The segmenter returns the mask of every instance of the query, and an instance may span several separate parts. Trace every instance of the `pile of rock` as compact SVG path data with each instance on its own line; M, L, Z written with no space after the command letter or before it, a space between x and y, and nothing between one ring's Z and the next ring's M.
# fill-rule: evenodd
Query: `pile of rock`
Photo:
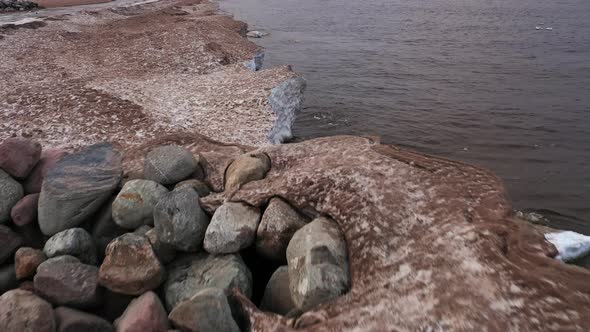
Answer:
M272 198L264 209L239 202L227 201L212 210L203 209L202 199L212 193L204 169L205 159L175 144L154 148L145 157L142 179L123 179L122 155L110 144L93 145L71 154L58 150L42 150L41 145L26 139L12 138L0 144L0 291L0 331L80 331L86 329L101 331L165 331L172 326L183 331L239 331L236 309L226 297L235 289L259 303L262 309L280 314L303 311L341 295L350 288L347 248L338 226L331 220L322 216L311 220L281 198ZM238 157L227 168L224 181L225 193L237 192L246 183L263 179L272 165L266 154L253 152ZM269 280L253 280L260 275L242 256L247 252L252 261L264 261L275 270ZM264 289L255 289L262 282Z
M39 8L38 4L34 2L23 0L0 0L0 12L4 12L21 11L37 9Z

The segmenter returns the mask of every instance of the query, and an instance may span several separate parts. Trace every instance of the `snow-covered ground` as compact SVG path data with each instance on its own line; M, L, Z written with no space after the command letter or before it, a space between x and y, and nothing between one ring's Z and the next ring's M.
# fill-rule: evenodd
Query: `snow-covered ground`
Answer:
M572 231L565 231L561 232L549 233L545 234L545 238L556 247L559 253L556 258L565 262L570 262L587 255L590 253L590 236L586 236Z

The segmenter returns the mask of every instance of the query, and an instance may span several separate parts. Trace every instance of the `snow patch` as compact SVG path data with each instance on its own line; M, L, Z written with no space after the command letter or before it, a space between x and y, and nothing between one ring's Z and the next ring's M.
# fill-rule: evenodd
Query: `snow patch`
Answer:
M566 231L562 232L549 233L545 234L546 241L547 240L555 246L559 253L556 258L565 262L573 261L590 253L590 236L586 236L572 231Z

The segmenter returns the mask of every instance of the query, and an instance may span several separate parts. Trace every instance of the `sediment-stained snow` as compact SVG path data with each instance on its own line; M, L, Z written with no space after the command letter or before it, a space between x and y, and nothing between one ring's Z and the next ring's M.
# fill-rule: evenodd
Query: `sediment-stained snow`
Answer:
M590 253L590 236L586 236L572 231L564 231L562 232L549 233L545 234L545 238L556 247L559 253L556 258L565 262L573 261Z

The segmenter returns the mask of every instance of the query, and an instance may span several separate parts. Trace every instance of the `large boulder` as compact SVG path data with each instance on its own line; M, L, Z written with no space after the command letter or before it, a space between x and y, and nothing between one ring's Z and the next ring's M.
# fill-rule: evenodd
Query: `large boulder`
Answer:
M5 292L0 298L0 331L11 332L55 332L56 328L55 316L51 304L32 293L33 292L18 289Z
M42 250L32 248L28 247L22 247L17 250L15 254L15 271L17 279L23 279L28 278L34 276L38 267L46 258Z
M13 208L17 203L23 197L24 193L22 186L20 184L4 171L0 168L0 224L8 222L10 219L11 212Z
M64 255L68 255L76 257L83 263L93 265L97 265L97 257L96 248L92 236L87 231L82 228L71 228L58 233L49 238L45 244L43 251L48 258Z
M184 187L176 189L162 197L155 207L154 212L154 219L155 229L159 240L163 243L169 244L182 251L197 251L202 245L209 222L209 218L201 208L199 204L199 197L196 191L189 188Z
M169 328L169 324L167 314L159 298L154 292L148 291L139 297L133 300L128 306L120 318L116 319L117 332L164 332Z
M293 235L297 230L306 225L307 218L303 216L286 202L279 198L272 198L264 212L259 226L258 227L256 237L256 251L261 255L269 259L280 262L286 262L286 249Z
M211 255L204 253L192 254L176 259L168 267L168 277L163 286L166 305L169 310L173 308L180 302L190 298L199 291L203 289L212 287L221 289L228 293L234 288L238 288L242 293L249 297L252 293L252 277L251 273L239 255Z
M54 310L57 323L57 332L114 332L115 330L112 324L101 317L67 307L59 307Z
M50 169L54 167L59 160L67 155L67 152L61 149L46 149L42 151L40 160L30 173L26 179L23 183L23 186L26 194L40 193L43 181Z
M20 179L24 179L38 162L40 158L42 148L40 143L24 138L8 138L0 146L0 168L15 178Z
M10 228L4 225L0 225L0 265L6 261L12 258L17 249L21 246L23 242L21 237L17 233L13 232Z
M350 284L350 279L346 243L336 223L324 217L319 217L297 231L293 236L287 248L287 257L289 273L291 296L296 306L301 309L306 309L336 297L347 291Z
M231 310L224 291L217 288L207 288L199 291L189 299L178 304L170 313L169 318L175 327L183 331L197 332L202 331L239 332L240 330L233 318Z
M280 266L272 275L266 286L260 306L260 309L283 315L286 314L295 308L290 292L288 266Z
M166 185L174 184L187 178L200 169L198 161L192 153L186 149L177 145L169 145L156 148L149 152L145 158L144 167L144 178Z
M156 204L168 191L165 187L158 183L150 180L143 180L139 179L126 182L122 189L117 196L112 205L112 209L113 219L116 224L123 228L130 229L135 229L143 225L154 225L154 219L153 211Z
M39 196L38 192L37 194L30 194L25 196L16 203L11 210L11 218L14 224L18 226L23 226L31 224L37 221L38 211L38 204Z
M255 241L257 227L260 220L260 209L241 203L227 202L221 206L216 210L206 231L204 242L204 249L209 252L214 254L233 253L250 246Z
M101 291L98 281L98 267L81 263L78 259L72 256L59 256L47 260L40 264L34 279L35 292L55 305L60 305L69 306L77 308L88 308L97 306L100 301Z
M266 154L262 153L249 153L239 157L233 161L227 170L225 180L225 191L230 192L240 188L243 185L249 182L263 179L270 168L270 160Z
M89 217L93 215L112 194L119 184L122 174L121 155L111 144L103 143L90 146L74 154L68 155L59 160L53 168L49 171L44 179L40 195L38 216L40 229L44 234L50 236L69 228L75 227L85 221Z
M157 288L162 282L165 276L165 272L163 267L153 250L151 244L145 236L131 233L127 233L113 240L107 247L104 260L100 268L100 284L112 291L124 294L133 295L139 295L149 290Z

